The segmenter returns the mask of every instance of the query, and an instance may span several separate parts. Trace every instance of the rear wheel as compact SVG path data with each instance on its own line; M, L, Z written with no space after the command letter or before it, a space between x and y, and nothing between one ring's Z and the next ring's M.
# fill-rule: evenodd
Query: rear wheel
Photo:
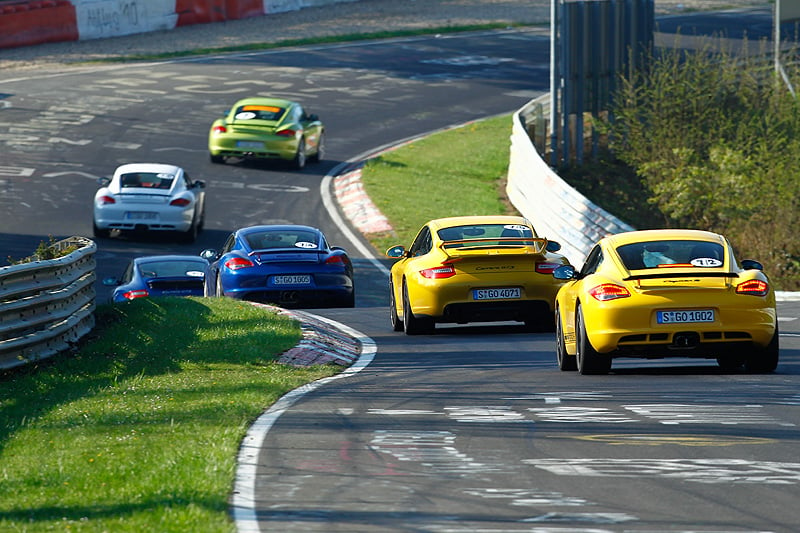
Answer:
M556 352L559 369L563 371L573 371L577 370L577 363L576 356L567 353L563 332L563 327L560 315L560 308L556 308L555 318Z
M611 358L609 355L601 354L594 349L588 338L585 321L580 304L576 312L576 330L577 340L576 352L577 369L582 375L597 374L606 374L610 371L611 365Z
M400 332L404 330L404 326L403 322L399 317L397 311L396 301L393 284L390 281L389 285L390 299L389 309L390 315L390 320L392 327L393 331Z
M314 155L309 158L313 163L319 163L324 157L324 152L325 148L324 143L325 140L324 133L321 133L318 141L317 150Z
M769 344L765 347L758 347L754 346L750 349L745 357L744 364L745 370L749 373L769 373L774 372L777 367L779 359L779 333L776 325L774 334Z
M403 287L403 323L406 335L415 335L432 333L435 326L432 320L428 318L415 317L409 302L408 289L407 285L404 282Z
M297 151L294 158L292 162L293 167L297 170L301 170L305 167L306 163L306 154L305 141L301 138L298 144Z
M93 236L96 238L108 238L110 235L110 230L108 229L102 229L97 226L93 221Z
M221 164L225 161L223 156L209 154L210 159L211 163L217 164Z

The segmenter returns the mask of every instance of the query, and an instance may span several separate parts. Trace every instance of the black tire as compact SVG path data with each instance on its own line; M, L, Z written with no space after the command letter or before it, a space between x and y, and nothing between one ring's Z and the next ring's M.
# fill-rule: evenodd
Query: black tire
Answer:
M396 299L395 300L394 289L393 285L390 281L389 286L390 303L389 305L390 321L393 331L398 332L402 332L404 329L404 325L397 312Z
M343 308L355 308L355 289L349 295L342 298L339 306Z
M563 327L560 314L560 310L557 306L555 314L556 353L558 366L561 371L575 371L578 369L576 356L568 354L566 350L565 341L563 333Z
M111 230L107 229L102 229L97 226L93 220L93 236L96 238L109 238L110 236Z
M307 159L306 152L305 143L304 139L301 139L298 144L297 151L292 162L293 168L297 170L301 170L305 167Z
M191 225L189 229L181 234L180 237L181 242L188 244L191 244L195 242L198 236L199 229L199 225L193 220Z
M409 301L407 284L403 283L403 322L405 333L408 335L416 335L433 333L434 328L434 322L429 318L415 317L411 308Z
M324 158L325 152L325 138L324 133L321 133L318 141L317 150L313 155L309 157L309 160L314 163L318 163Z
M225 158L222 156L217 155L209 154L209 156L211 163L216 164L222 164L225 162Z
M586 330L585 320L583 315L581 306L579 304L576 313L576 356L577 368L580 374L584 375L601 374L606 374L610 371L611 365L611 357L605 354L601 354L594 349L589 340Z
M775 371L777 367L779 359L779 334L777 324L774 334L769 344L764 348L753 346L747 353L744 360L744 367L746 372L751 373L770 373Z

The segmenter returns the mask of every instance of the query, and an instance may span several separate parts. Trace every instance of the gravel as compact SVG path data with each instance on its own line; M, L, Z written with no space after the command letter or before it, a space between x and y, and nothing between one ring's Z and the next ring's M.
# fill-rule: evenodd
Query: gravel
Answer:
M48 44L0 50L0 71L5 75L9 70L58 69L83 61L138 54L153 54L177 52L199 48L216 48L312 37L321 37L391 30L407 30L489 23L549 24L550 0L358 0L324 7L311 7L295 11L220 23L187 26L165 31L103 39ZM694 10L718 10L749 7L770 7L770 3L760 0L655 0L657 15L673 14Z

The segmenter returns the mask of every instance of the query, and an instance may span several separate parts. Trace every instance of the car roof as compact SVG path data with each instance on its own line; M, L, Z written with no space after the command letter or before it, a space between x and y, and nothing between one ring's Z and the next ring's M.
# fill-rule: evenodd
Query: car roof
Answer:
M318 233L322 233L319 229L311 226L291 224L275 224L271 225L257 225L238 229L236 232L241 235L246 235L252 233L271 231L282 231L301 230L312 231Z
M472 215L470 216L465 216L449 217L431 220L428 224L432 229L436 230L448 227L467 225L490 224L523 224L533 226L526 218L520 216L506 215Z
M151 173L157 173L178 174L182 169L176 165L159 163L130 163L119 166L115 171L115 175L138 172Z
M663 240L696 240L714 242L724 244L725 240L723 236L719 234L703 230L683 229L658 229L654 230L640 230L610 235L601 239L615 248L627 244L650 241Z
M247 97L249 98L242 99L236 102L233 107L235 108L244 105L266 105L286 108L297 103L286 99L267 97Z
M185 261L189 260L193 261L208 262L203 258L197 255L179 254L168 254L166 255L158 255L137 257L133 261L137 264L158 261Z

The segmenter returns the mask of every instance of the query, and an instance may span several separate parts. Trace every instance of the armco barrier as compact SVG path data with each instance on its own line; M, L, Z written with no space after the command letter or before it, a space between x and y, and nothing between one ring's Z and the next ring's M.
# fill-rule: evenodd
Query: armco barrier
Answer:
M562 243L562 251L574 265L580 266L594 243L603 236L635 229L594 204L569 185L553 171L541 157L531 136L529 126L537 125L535 139L542 134L544 121L538 118L545 115L550 99L548 94L530 102L513 115L508 181L506 189L509 199L521 214L531 220L539 235Z
M66 350L94 327L95 291L95 259L96 245L92 240L82 237L73 237L53 244L58 250L73 246L78 247L75 251L56 259L29 262L0 268L0 368L11 368L49 357Z

